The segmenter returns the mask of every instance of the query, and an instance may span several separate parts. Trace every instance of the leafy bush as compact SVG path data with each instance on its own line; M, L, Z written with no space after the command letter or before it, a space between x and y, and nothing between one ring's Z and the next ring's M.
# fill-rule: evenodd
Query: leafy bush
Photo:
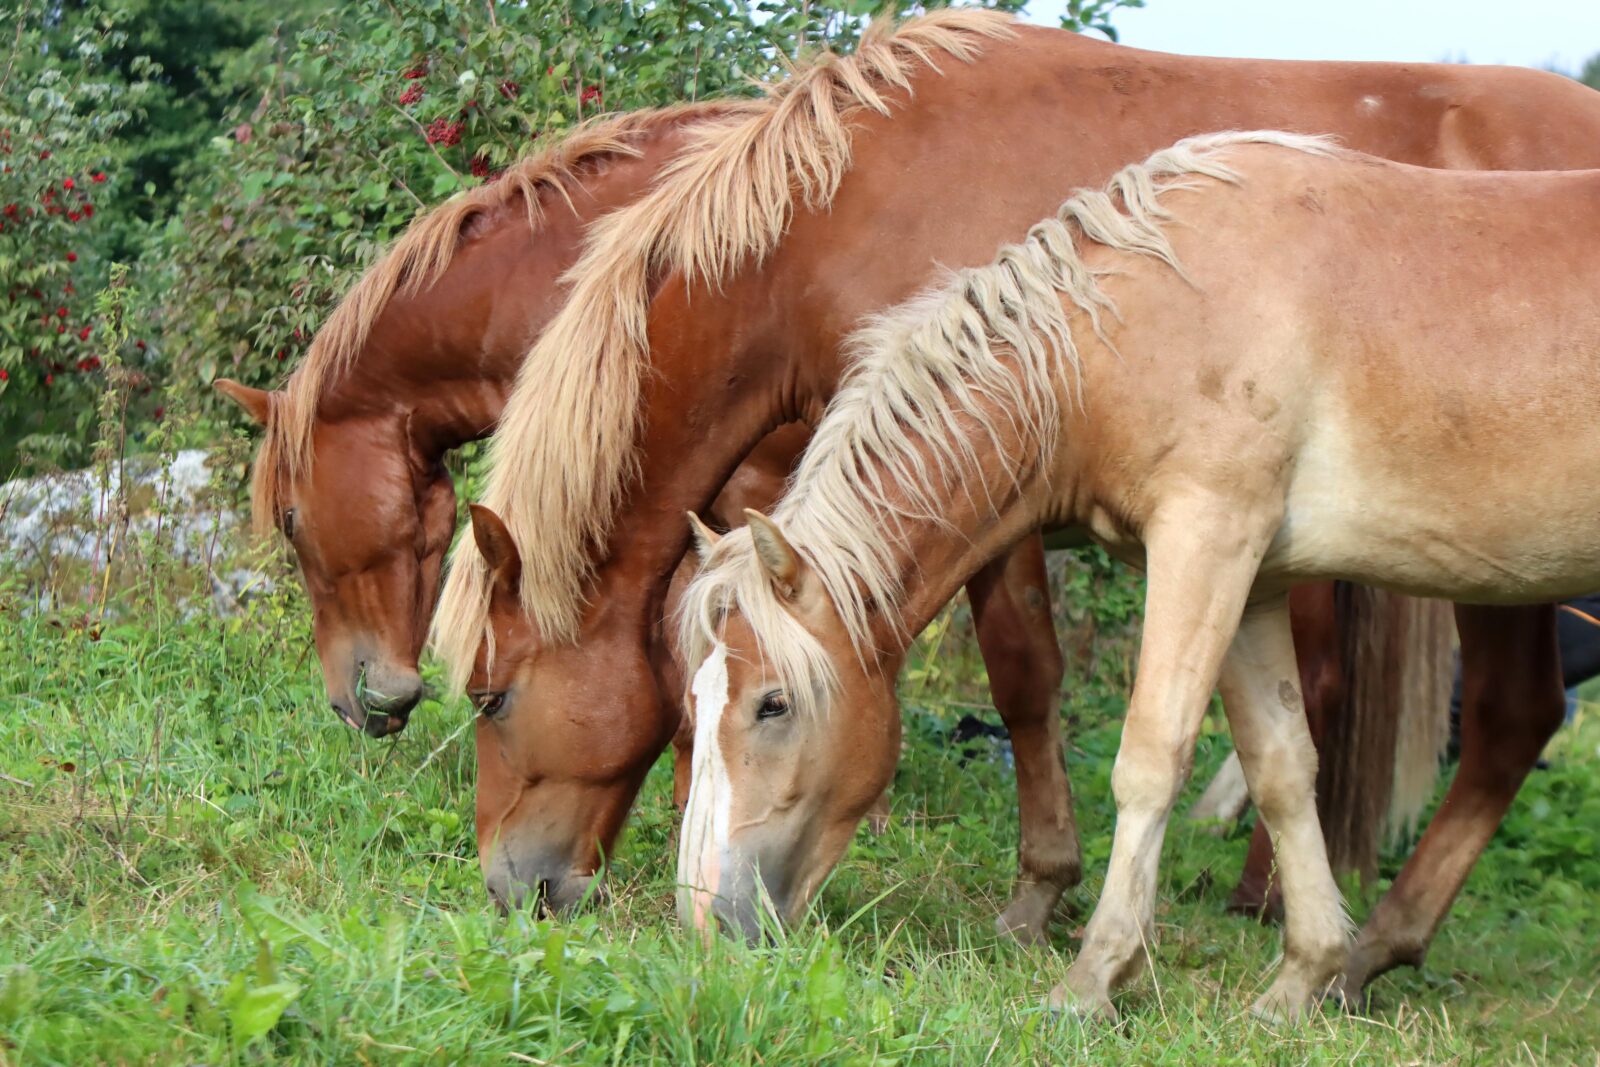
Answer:
M169 280L151 287L168 301L159 309L170 372L180 380L204 384L221 372L259 386L273 383L295 364L328 309L384 244L415 216L460 189L491 180L504 165L596 114L749 90L753 80L781 75L783 61L812 46L850 47L874 4L795 5L716 0L610 4L541 0L515 5L467 5L454 0L363 0L308 29L276 59L257 106L209 144L185 173L188 196L155 242L153 257Z
M103 353L92 350L96 329L81 295L103 287L112 260L128 263L144 304L128 308L131 342L121 357L138 375L132 441L141 446L167 405L153 390L166 380L183 388L203 417L186 443L200 444L239 418L204 388L221 372L257 385L275 384L293 367L328 311L379 250L415 216L459 190L490 179L507 163L594 115L754 89L757 80L781 77L787 61L813 48L851 49L870 16L944 5L887 0L794 4L763 0L528 0L514 4L457 0L99 0L93 4L26 0L0 16L0 39L11 43L0 79L0 147L9 150L0 193L17 214L0 218L0 286L9 298L0 314L0 474L85 462ZM1063 22L1111 34L1110 13L1140 0L1071 0ZM983 0L984 6L1020 11L1025 0Z
M95 403L105 353L97 336L92 296L106 281L108 265L103 257L108 218L100 209L122 178L121 165L128 151L116 136L138 114L156 71L148 62L131 64L136 80L127 82L106 68L105 53L126 43L122 17L93 7L68 27L48 26L44 4L32 2L0 16L0 35L11 43L0 79L0 284L0 446L0 476L29 456L49 462L79 462L85 459L96 418ZM124 353L131 363L142 363L142 345Z

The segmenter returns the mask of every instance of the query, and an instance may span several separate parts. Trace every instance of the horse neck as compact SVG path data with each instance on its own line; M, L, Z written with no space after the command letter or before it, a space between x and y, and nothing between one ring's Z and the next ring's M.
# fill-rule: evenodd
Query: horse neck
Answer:
M692 291L676 275L657 295L650 310L650 368L642 390L638 473L616 513L618 518L599 556L583 629L592 637L624 620L635 634L657 629L670 579L689 547L685 512L707 513L736 470L750 458L759 469L741 488L739 506L771 507L797 446L794 434L762 444L780 425L819 414L837 370L819 375L806 337L779 328L759 278L738 277L718 291L699 286Z
M865 467L853 460L835 468L837 476L818 479L803 461L795 486L775 515L799 551L818 569L834 564L835 581L858 587L867 598L870 647L898 655L973 575L1036 527L1060 488L1058 477L1073 483L1077 474L1046 459L1041 467L1031 466L1042 454L1038 445L1001 411L996 411L992 434L972 425L959 452L970 456L916 494L895 483L897 467L876 454ZM830 498L839 493L858 501L874 483L888 486L877 506L858 511L836 509ZM846 561L867 556L883 560L886 583L865 582ZM919 446L921 463L936 471L941 459L927 446ZM825 421L812 448L825 450L829 427ZM814 466L833 466L832 459Z

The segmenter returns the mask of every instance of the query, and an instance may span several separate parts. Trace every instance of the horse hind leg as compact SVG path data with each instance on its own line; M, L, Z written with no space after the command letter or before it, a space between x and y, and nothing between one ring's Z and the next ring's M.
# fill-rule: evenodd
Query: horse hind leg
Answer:
M967 585L979 646L987 668L993 700L1011 738L1014 752L1020 826L1018 879L1013 899L997 919L997 928L1025 944L1046 944L1050 917L1062 893L1081 879L1082 863L1070 785L1064 764L1058 701L1064 667L1051 616L1042 542L1036 533L1019 544L1011 553L980 571Z
M1317 756L1303 706L1286 598L1246 611L1221 673L1220 687L1235 742L1261 820L1273 837L1285 905L1284 962L1276 980L1254 1007L1259 1015L1294 1018L1317 1001L1337 976L1345 960L1349 939L1342 901L1330 867L1316 804Z
M1565 708L1553 606L1511 608L1458 605L1456 611L1464 674L1460 763L1453 783L1418 846L1361 931L1339 986L1346 999L1359 998L1370 979L1401 964L1420 965L1435 933L1477 859L1500 824L1523 780L1563 718Z
M1289 608L1294 650L1310 736L1321 758L1324 734L1330 721L1341 712L1346 691L1336 597L1336 583L1326 582L1298 586L1289 593ZM1283 914L1282 888L1276 876L1276 862L1272 842L1265 821L1258 818L1251 837L1243 873L1227 904L1227 911L1268 922L1281 921ZM1322 805L1325 774L1319 774L1319 811Z

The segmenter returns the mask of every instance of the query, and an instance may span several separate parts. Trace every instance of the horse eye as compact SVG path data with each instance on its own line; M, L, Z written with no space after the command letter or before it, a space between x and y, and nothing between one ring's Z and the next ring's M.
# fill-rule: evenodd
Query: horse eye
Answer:
M765 695L755 714L758 720L767 720L777 718L787 714L790 709L789 703L785 695L780 691L774 691Z
M494 718L503 710L506 696L504 692L481 694L473 699L479 713L487 718Z
M294 535L296 509L290 508L284 512L282 526L285 538L292 540Z

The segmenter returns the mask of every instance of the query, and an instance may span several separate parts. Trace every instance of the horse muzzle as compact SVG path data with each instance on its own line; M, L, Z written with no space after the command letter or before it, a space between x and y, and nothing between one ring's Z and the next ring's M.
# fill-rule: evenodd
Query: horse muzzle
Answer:
M363 665L356 684L356 700L347 702L334 701L334 709L348 725L374 738L380 738L398 733L406 727L411 712L421 700L425 692L421 678L415 671L406 669L387 669Z
M485 884L491 899L503 913L531 907L543 915L572 911L588 900L603 901L607 891L599 874L573 869L568 862L554 857L543 860L536 858L513 861L500 849L485 876Z

